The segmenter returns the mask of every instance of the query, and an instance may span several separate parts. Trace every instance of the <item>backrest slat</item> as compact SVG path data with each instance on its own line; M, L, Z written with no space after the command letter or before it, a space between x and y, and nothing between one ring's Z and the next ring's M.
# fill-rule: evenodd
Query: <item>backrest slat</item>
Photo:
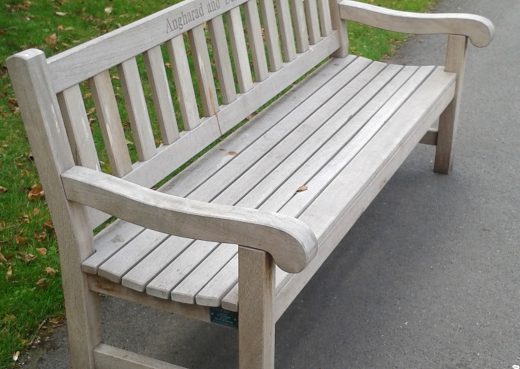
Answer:
M120 81L131 126L135 145L138 157L140 161L145 161L152 157L156 152L156 148L147 107L141 82L138 69L137 63L135 58L131 58L118 66Z
M179 136L178 128L170 90L160 46L156 46L144 53L144 59L146 67L148 79L150 84L153 102L157 117L158 124L160 129L162 142L165 144L170 144L176 140Z
M249 64L249 59L247 49L242 21L241 19L240 8L238 7L231 10L227 13L228 19L230 39L238 81L240 93L244 93L250 90L253 86L252 76Z
M330 9L328 0L318 0L318 10L319 14L320 24L321 35L324 37L328 35L332 32L332 25Z
M218 102L212 69L207 46L204 25L200 25L188 32L190 40L192 53L194 61L202 103L204 114L207 117L214 115L218 108Z
M262 81L268 77L268 70L265 52L265 48L262 35L262 29L259 17L258 6L256 0L250 0L244 4L244 11L246 20L248 37L249 39L249 45L251 49L256 82Z
M176 88L185 130L190 130L195 128L199 124L200 120L195 94L192 82L190 69L183 37L182 35L175 37L167 43L167 46L172 65Z
M229 52L229 48L227 42L225 28L222 15L211 20L208 24L214 54L216 63L216 68L222 94L222 100L224 104L228 104L236 100L237 96Z
M295 35L296 43L296 50L298 53L302 53L308 50L309 46L308 32L306 22L306 18L304 9L304 5L302 0L291 0L291 5L292 17Z
M306 19L308 28L310 44L315 45L320 39L320 30L318 12L317 4L317 0L304 0L305 9L306 13Z
M260 0L260 8L264 24L265 36L268 51L269 71L274 72L278 70L282 67L282 58L279 38L279 34L276 20L276 16L274 7L273 0Z
M58 94L58 100L60 107L75 163L86 167L100 171L101 170L88 118L79 85L75 85Z
M289 0L277 0L278 22L280 26L280 37L282 45L283 58L285 62L290 62L296 58L296 51L294 34L291 17L291 12L289 4Z
M129 153L113 88L109 71L107 70L90 79L90 84L92 93L101 130L105 144L105 148L108 156L113 174L119 177L123 176L132 170L132 165Z

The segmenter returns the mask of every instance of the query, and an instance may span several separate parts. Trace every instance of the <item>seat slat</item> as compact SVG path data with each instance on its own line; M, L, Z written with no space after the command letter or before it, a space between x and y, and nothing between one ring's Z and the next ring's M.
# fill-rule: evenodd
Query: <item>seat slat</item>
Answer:
M100 171L101 170L88 118L79 85L75 85L58 94L58 99L64 122L68 135L72 151L76 164Z
M303 1L301 0L291 0L291 15L293 23L294 30L296 43L296 50L298 53L302 53L308 50L309 46L309 36L307 27Z
M167 47L172 65L175 84L184 125L185 130L192 130L199 124L200 118L196 101L195 94L191 78L191 74L188 62L183 36L180 35L167 42Z
M207 117L213 116L218 109L218 101L217 96L207 44L204 25L200 25L188 32L191 45L191 49L195 66L204 114Z
M226 39L225 27L222 16L218 16L210 21L208 25L209 30L216 63L217 74L219 79L221 92L222 92L222 100L224 104L228 104L234 101L237 97L230 58L228 45Z
M130 122L135 145L138 157L140 161L145 161L155 155L156 149L147 107L136 61L134 57L118 65L118 67L121 85Z
M276 0L277 8L277 16L278 22L280 26L280 39L282 44L283 58L285 62L290 62L296 58L296 50L293 27L291 17L291 12L289 4L289 0Z
M158 124L160 129L162 142L165 144L172 144L179 136L178 128L174 108L172 102L172 98L168 82L161 49L159 45L144 53L144 59L146 67L148 79L150 84L154 106L156 112Z
M265 52L265 48L262 35L262 29L260 22L257 1L255 0L248 0L243 6L246 21L247 33L249 40L249 46L251 51L254 71L255 73L255 81L260 82L268 77L268 70Z
M249 60L242 21L239 6L230 10L227 14L230 40L237 76L240 92L244 93L250 90L253 86L253 82L249 64Z
M318 13L317 0L303 0L305 9L307 25L308 26L309 40L310 44L313 45L317 43L320 39L320 29Z
M231 259L210 281L196 296L196 303L199 305L214 307L220 306L222 298L229 292L238 281L238 256Z
M132 165L122 125L109 71L107 70L90 79L89 81L102 134L112 171L116 176L121 177L128 173L132 170Z
M269 67L269 71L274 72L278 70L282 67L282 57L280 45L278 28L276 19L276 15L274 7L273 0L260 0L260 8L263 20L266 42L268 53Z

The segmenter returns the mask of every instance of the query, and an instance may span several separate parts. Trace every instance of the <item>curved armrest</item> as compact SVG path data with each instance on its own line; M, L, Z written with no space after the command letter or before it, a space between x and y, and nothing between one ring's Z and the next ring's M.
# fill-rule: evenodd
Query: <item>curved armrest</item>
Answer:
M479 15L454 13L436 14L418 13L398 11L376 6L349 0L342 0L338 3L340 10L340 14L341 18L358 22L371 26L397 32L421 34L451 34L464 35L470 38L472 44L478 47L485 47L490 43L494 35L494 24L488 19Z
M203 202L179 197L152 190L116 177L83 167L73 167L61 175L67 199L95 208L135 224L161 232L188 238L227 243L237 244L265 251L272 255L276 264L286 271L292 273L301 272L317 253L317 240L311 229L301 221L288 216L251 209Z

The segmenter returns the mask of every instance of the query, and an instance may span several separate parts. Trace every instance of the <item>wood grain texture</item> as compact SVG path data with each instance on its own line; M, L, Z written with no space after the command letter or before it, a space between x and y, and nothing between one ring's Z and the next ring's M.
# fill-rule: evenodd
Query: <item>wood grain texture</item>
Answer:
M481 47L485 47L492 41L494 34L494 24L488 19L478 15L458 13L432 14L416 13L393 10L364 3L348 0L341 0L339 3L341 18L358 22L372 26L398 32L420 34L448 34L468 36L474 46Z
M324 37L328 35L332 32L332 22L331 18L330 5L328 0L318 0L317 4L319 13L319 19L321 35Z
M101 339L99 300L97 295L89 291L86 278L80 268L81 262L92 253L93 248L91 231L88 226L86 207L67 201L60 176L66 170L75 165L56 97L52 89L52 82L44 54L38 50L31 49L14 55L7 60L7 65L35 160L38 171L46 196L58 240L60 255L60 269L65 299L69 348L72 369L95 369L93 351Z
M245 38L244 30L239 6L232 9L226 14L228 23L230 42L234 60L239 87L239 91L242 93L249 91L253 86L253 81L249 61L248 50Z
M274 316L274 265L272 257L266 252L239 247L239 290L241 309L239 315L239 369L274 369L275 320Z
M249 48L251 52L256 83L265 80L268 76L268 69L262 33L262 29L260 22L257 1L255 0L250 0L245 3L243 7L246 21L247 33L249 40Z
M338 42L336 51L334 54L335 57L340 58L346 57L348 55L349 47L349 42L347 28L347 22L342 19L340 15L340 10L339 5L337 0L329 0L329 8L330 8L332 28L338 33Z
M280 28L280 38L282 46L283 58L284 62L290 62L296 58L296 49L293 28L291 18L291 12L289 2L289 0L276 0L277 12L277 17Z
M186 369L179 366L171 364L137 354L133 352L121 349L105 344L101 344L95 348L94 352L97 369Z
M154 191L112 176L81 167L75 167L62 174L62 178L68 199L101 210L125 220L157 231L189 238L236 244L242 244L269 252L275 259L278 265L289 272L297 272L303 269L316 252L316 240L314 235L306 225L290 217L249 209L205 203L177 197Z
M280 45L280 41L274 5L273 0L260 0L260 6L263 22L263 26L268 54L269 66L269 71L274 72L281 68L283 63Z
M317 0L304 0L304 4L306 17L306 21L308 29L309 37L309 43L312 45L316 44L320 39L321 35L320 30L319 18L318 13Z
M305 11L304 9L304 5L302 0L290 0L291 6L291 16L293 23L293 27L295 36L296 44L296 50L298 53L302 53L308 50L309 46L309 36L307 28Z

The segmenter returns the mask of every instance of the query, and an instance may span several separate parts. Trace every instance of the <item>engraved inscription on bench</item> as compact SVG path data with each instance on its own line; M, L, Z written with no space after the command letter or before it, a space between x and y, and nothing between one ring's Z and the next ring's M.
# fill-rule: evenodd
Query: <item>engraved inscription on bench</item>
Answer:
M182 11L178 14L171 16L166 19L167 27L167 33L178 31L181 31L197 20L215 12L221 9L223 4L225 8L229 8L234 3L240 4L239 0L210 0L196 3L190 9Z

